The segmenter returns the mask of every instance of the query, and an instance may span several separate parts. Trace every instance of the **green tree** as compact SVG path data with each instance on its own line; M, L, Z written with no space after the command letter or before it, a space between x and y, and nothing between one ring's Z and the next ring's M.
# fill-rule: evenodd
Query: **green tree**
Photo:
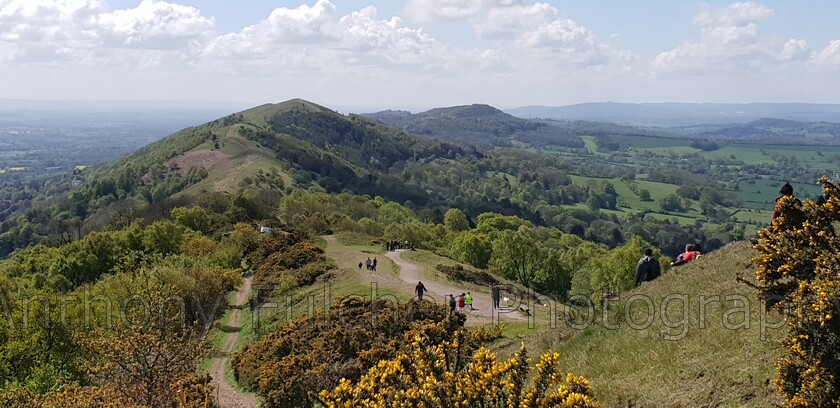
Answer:
M541 249L537 241L531 237L525 229L514 232L508 230L500 232L493 244L493 252L490 264L493 270L510 279L514 279L527 286L534 280L543 262Z
M465 230L469 229L469 222L464 212L459 209L453 208L446 211L444 218L444 224L451 230L455 232L465 231Z
M177 207L170 212L175 222L193 230L208 235L211 231L212 221L210 216L205 209L198 207L192 207L188 208L184 207Z
M466 231L458 235L453 241L451 245L451 253L453 257L461 261L482 269L487 268L489 262L492 256L493 247L493 243L490 237L477 231Z
M660 202L660 209L663 211L671 211L684 212L685 210L682 199L678 195L674 194L670 194L662 198Z
M646 189L640 189L639 192L639 196L640 200L644 202L648 202L653 201L650 191Z

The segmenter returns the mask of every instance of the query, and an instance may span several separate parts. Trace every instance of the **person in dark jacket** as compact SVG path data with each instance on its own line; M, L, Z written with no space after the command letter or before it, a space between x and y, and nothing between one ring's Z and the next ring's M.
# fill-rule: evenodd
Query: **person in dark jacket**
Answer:
M456 301L455 297L451 294L449 294L449 304L450 312L453 313L455 312L456 304L457 304Z
M418 283L415 288L415 291L419 300L422 301L423 299L424 294L427 290L423 284L422 281L418 281Z
M493 285L491 289L491 295L493 303L493 307L497 309L499 308L500 294L500 290L499 286L495 285Z
M661 273L661 267L659 261L653 257L653 252L651 248L646 248L644 252L644 256L638 261L635 278L636 286L639 286L642 282L651 281L659 277Z
M780 196L775 199L774 210L771 220L771 228L772 226L772 221L776 219L779 215L780 203L784 198L792 198L795 202L798 207L802 207L802 202L798 198L793 195L793 187L789 183L785 183L780 190Z

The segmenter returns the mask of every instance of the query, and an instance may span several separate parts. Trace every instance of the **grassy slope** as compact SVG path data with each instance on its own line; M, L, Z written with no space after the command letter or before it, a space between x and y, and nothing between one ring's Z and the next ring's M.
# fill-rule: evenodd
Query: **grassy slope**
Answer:
M578 332L565 326L561 319L560 328L530 335L528 342L543 348L552 347L561 352L564 368L589 378L605 406L663 407L736 406L768 407L774 404L776 396L768 381L774 374L773 362L781 353L780 342L785 329L767 329L763 340L759 306L753 289L735 280L736 275L751 277L753 270L749 262L754 253L747 242L738 242L705 256L690 264L667 272L662 278L623 295L611 308L610 321L620 324L620 329L611 330L604 327L599 316L594 325ZM688 317L687 334L680 340L665 340L664 334L679 334L683 327L668 328L660 314L663 299L670 294L687 295ZM645 329L632 329L626 320L625 303L633 294L651 297L656 312L651 326ZM668 303L666 310L667 322L685 322L680 302ZM635 301L629 316L637 323L644 322L647 316L645 302ZM700 319L700 297L708 299L717 294L723 301L706 304L704 319ZM750 306L748 318L739 306L744 301ZM769 323L778 322L778 314L767 315ZM750 322L749 327L734 328L746 320Z
M280 161L276 157L274 153L252 141L241 136L238 131L239 123L224 129L218 133L220 143L222 147L218 151L224 154L230 161L225 165L210 169L207 178L185 190L182 194L195 194L205 191L237 191L241 188L239 183L246 177L255 178L260 169L265 173L271 173L274 169L280 174L286 186L292 186L294 182L290 175L284 171ZM209 140L190 151L197 152L210 151L213 147L213 142Z

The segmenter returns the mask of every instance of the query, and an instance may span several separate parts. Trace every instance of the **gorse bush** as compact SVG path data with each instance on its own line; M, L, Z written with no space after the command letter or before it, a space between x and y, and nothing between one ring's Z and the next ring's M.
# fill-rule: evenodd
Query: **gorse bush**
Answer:
M462 345L465 340L463 333L459 331L452 340L437 344L421 335L414 336L407 350L399 352L395 358L381 361L364 375L356 385L344 378L332 391L324 390L320 395L323 405L330 408L382 408L400 406L423 407L484 407L488 408L567 407L571 408L600 407L587 380L569 373L564 377L559 368L559 353L549 352L542 356L536 365L534 375L530 376L532 362L523 344L521 350L509 360L498 361L495 354L483 347L474 353Z
M239 383L253 389L264 398L266 407L310 407L317 401L317 395L321 390L337 386L342 377L356 382L365 371L382 360L394 358L404 344L405 332L424 336L435 344L451 339L454 333L463 326L465 319L462 314L451 314L443 307L427 302L414 302L399 305L380 300L373 302L351 297L325 311L284 324L233 356L230 364Z
M838 315L840 292L840 238L837 231L840 224L840 189L825 177L819 181L824 187L825 203L819 206L809 200L802 207L792 199L783 198L779 204L780 216L774 220L772 228L759 231L759 238L753 243L760 255L753 261L758 267L757 276L760 299L782 311L790 332L783 342L785 353L776 363L777 373L774 383L782 395L787 407L817 407L840 406L840 322Z

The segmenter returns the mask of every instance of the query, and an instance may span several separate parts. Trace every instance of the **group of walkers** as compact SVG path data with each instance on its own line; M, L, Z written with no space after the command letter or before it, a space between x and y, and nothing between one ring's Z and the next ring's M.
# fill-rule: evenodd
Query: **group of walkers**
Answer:
M450 312L456 312L454 311L462 312L467 308L472 311L477 310L473 306L473 298L470 291L457 295L457 297L452 294L447 295L449 299L448 303ZM424 300L424 295L428 290L422 282L423 281L418 281L418 283L415 287L415 292L417 296L417 300L420 301Z
M406 249L414 251L416 247L408 241L389 240L385 243L385 247L388 252L392 252L398 249Z
M372 261L370 257L368 257L364 262L360 261L358 265L359 270L361 270L363 266L364 265L368 271L373 271L374 273L377 269L378 262L376 257L374 257Z

